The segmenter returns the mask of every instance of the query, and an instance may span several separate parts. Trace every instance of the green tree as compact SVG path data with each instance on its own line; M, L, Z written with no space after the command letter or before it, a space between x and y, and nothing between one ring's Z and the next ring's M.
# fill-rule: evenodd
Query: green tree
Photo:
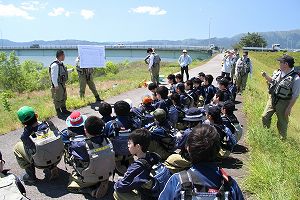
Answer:
M8 57L7 56L4 52L0 52L0 88L3 90L9 90L18 92L22 92L25 90L26 86L24 80L23 72L21 66L19 62L19 60L14 51L13 52L12 51Z
M248 31L248 34L244 36L240 39L239 45L243 47L265 47L267 46L267 42L263 36L262 36L258 33L249 33Z

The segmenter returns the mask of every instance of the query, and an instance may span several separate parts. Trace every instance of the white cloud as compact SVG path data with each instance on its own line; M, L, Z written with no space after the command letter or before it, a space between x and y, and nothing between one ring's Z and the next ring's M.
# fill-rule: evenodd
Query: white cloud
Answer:
M31 16L30 15L27 11L15 6L16 5L10 4L1 4L1 1L0 3L0 16L7 17L21 17L28 20L32 20L35 18Z
M35 11L40 10L45 8L46 7L48 3L46 2L42 3L38 1L25 1L27 2L22 2L20 8L24 9L22 10Z
M142 14L157 15L164 15L168 12L166 10L159 8L161 7L145 6L138 6L140 7L132 8L128 11L130 12Z
M48 15L54 17L58 16L63 15L67 17L69 17L71 14L71 12L64 9L65 8L59 7L57 8L53 8L53 9L52 11L48 13Z
M94 11L90 10L82 9L80 13L80 14L84 19L89 20L87 19L92 19L93 18L95 14Z

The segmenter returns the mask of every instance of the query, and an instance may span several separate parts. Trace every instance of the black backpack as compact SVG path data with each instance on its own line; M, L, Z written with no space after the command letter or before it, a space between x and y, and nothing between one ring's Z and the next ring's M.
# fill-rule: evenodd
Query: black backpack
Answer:
M225 173L225 171L221 168L219 168L219 172L222 176L222 183L220 188L211 188L202 183L203 182L195 172L191 170L191 169L179 172L181 188L181 199L188 200L218 200L220 199L225 200L232 199L231 195L232 185L232 181L233 179Z

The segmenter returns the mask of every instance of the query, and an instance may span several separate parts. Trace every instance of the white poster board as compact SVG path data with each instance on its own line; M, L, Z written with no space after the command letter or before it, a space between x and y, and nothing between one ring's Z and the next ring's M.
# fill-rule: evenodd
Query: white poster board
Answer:
M78 45L78 52L80 59L80 68L90 68L101 67L105 67L105 48L104 46L90 45Z

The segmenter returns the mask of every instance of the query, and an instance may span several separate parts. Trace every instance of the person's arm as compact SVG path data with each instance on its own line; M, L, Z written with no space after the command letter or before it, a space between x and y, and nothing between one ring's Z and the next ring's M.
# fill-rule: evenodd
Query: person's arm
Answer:
M158 200L172 200L179 199L180 197L180 193L181 187L179 179L178 174L173 174L175 175L172 175L166 184L163 190L160 194Z
M288 107L286 108L285 115L287 118L290 115L292 108L297 100L298 96L299 98L300 90L300 78L298 78L300 77L296 78L292 88L293 95L292 93L292 98L289 103Z
M264 78L270 83L272 82L272 77L270 77L267 73L263 71L262 73L261 73Z
M192 59L188 54L188 64L190 65L192 63Z
M153 65L154 57L154 56L152 53L149 58L149 63L148 68L151 69Z
M143 183L137 180L140 178L138 176L145 170L137 163L133 163L128 169L123 178L119 180L115 183L114 187L117 192L123 192L123 193L132 191L132 190L140 188Z
M55 88L59 87L58 86L58 74L59 68L57 64L55 63L54 63L50 66L51 68L51 80Z
M181 63L182 61L181 62L182 58L182 54L178 59L178 63L181 67Z

